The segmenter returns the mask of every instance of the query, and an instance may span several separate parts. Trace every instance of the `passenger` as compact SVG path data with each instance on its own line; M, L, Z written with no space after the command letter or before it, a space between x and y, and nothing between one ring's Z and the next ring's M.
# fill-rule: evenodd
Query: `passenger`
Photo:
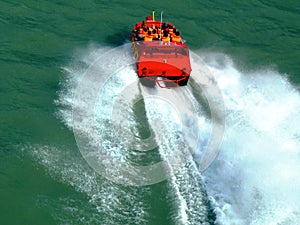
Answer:
M143 29L141 26L138 31L137 38L138 36L138 40L143 40Z
M158 35L159 34L161 34L161 29L159 27L157 30Z
M147 28L144 27L143 30L142 34L143 38L147 35L148 32Z
M153 40L159 40L159 36L156 29L154 29L152 33Z
M173 28L169 28L169 31L168 29L170 36L172 36L174 31Z
M168 34L166 33L165 32L162 38L162 41L166 43L169 43L170 42L170 38Z
M148 31L148 34L144 37L144 41L152 41L153 38L152 35L151 31Z
M142 36L141 38L140 31L140 27L139 26L135 28L134 33L135 40L137 41L141 40Z
M181 41L181 39L179 31L175 31L177 32L172 36L172 41L175 42L176 42L180 43Z
M142 33L143 29L142 27L138 27L137 29L139 33Z
M174 26L173 31L173 36L177 31L177 30Z

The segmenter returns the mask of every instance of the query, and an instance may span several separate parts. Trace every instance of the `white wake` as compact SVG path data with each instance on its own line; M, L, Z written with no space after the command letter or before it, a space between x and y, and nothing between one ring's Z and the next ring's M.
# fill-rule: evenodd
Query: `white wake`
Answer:
M179 146L189 149L196 144L196 151L192 153L196 162L191 161L181 170L177 171L176 175L168 179L170 198L178 210L173 215L177 224L214 223L208 220L209 214L208 197L213 207L218 224L300 224L300 211L298 202L300 198L300 152L300 95L282 74L267 69L248 73L238 71L228 56L217 54L198 54L204 61L196 62L196 67L205 67L214 77L221 89L226 111L226 128L220 154L210 167L201 176L196 165L212 135L212 120L198 95L202 93L200 86L205 85L197 73L192 74L190 85L177 90L155 88L151 90L142 87L140 94L144 97L150 94L164 97L167 91L185 110L183 120L177 117L172 107L159 99L145 99L145 109L149 124L155 133L156 141L161 143L159 150L162 159L168 159L170 153ZM92 47L83 53L79 50L77 62L65 68L66 78L62 82L62 88L57 102L59 110L58 115L70 129L74 129L87 136L92 143L103 144L112 158L125 163L131 152L113 138L120 132L130 133L138 123L134 118L132 108L125 104L120 106L123 111L122 118L127 118L128 122L125 130L115 130L118 125L110 121L111 113L111 100L120 93L125 86L137 80L133 68L128 67L116 73L107 85L94 109L87 108L84 102L74 102L74 92L88 66L94 62L100 55L106 52L107 48ZM99 181L95 181L94 173L87 171L77 163L67 162L67 167L63 168L64 160L55 157L59 150L41 147L34 150L35 157L52 172L77 189L87 194L98 210L113 218L123 218L127 215L138 224L147 224L147 207L140 197L143 193L137 193L136 188L130 188L126 198L119 197L126 194L122 188L112 182L105 182L101 189ZM81 114L82 122L75 125L72 120L72 111L75 107ZM111 58L105 69L116 72L115 61L123 58ZM190 128L185 136L185 140L178 138L186 127ZM199 126L199 133L195 133L193 126L196 122ZM194 106L198 109L196 114L191 113ZM123 53L131 50L124 48ZM95 88L91 80L91 88ZM131 207L135 207L132 215ZM118 208L124 210L114 212ZM114 126L114 133L110 132ZM123 175L116 173L116 177ZM144 193L148 192L146 187Z
M209 69L216 79L222 91L226 109L226 131L221 151L219 157L205 173L206 184L207 190L215 207L218 224L250 224L254 225L281 224L300 224L300 207L299 203L300 193L300 94L288 81L286 76L268 69L249 72L242 72L236 69L231 59L227 56L219 54L202 55Z

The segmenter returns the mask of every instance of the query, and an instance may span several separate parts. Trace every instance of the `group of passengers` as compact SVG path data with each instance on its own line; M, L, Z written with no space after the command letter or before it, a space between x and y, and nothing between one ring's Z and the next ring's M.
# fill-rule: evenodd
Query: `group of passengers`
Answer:
M167 43L174 42L181 42L180 32L171 24L165 23L163 23L161 27L161 28L154 25L150 26L146 26L145 24L142 26L137 26L135 30L134 29L135 35L135 37L137 41L143 41L141 40L147 41L151 41L160 40Z

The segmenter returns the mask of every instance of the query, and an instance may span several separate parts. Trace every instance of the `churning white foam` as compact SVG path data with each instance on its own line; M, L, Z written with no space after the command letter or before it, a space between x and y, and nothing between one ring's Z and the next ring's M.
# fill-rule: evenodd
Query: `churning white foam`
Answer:
M114 153L113 157L125 161L124 155L127 151L118 151L120 146L116 148L116 144L113 139L106 139L102 134L108 131L109 127L107 121L111 115L110 109L106 107L106 103L108 103L119 93L122 88L130 83L135 77L133 71L129 68L120 71L115 75L117 79L112 82L106 83L106 88L102 93L102 102L96 105L95 112L93 112L82 103L74 101L74 92L76 87L80 82L87 67L97 59L105 50L99 49L91 48L90 54L83 54L83 57L79 57L78 61L69 67L65 68L67 77L66 81L62 83L63 89L60 94L60 98L56 102L60 107L59 115L69 128L80 130L94 142L104 142L108 149ZM202 188L201 179L194 162L190 162L190 164L175 176L169 179L168 183L170 188L169 194L171 199L178 210L174 214L174 221L178 224L187 224L202 223L206 222L207 214L207 207L203 202L205 201ZM158 137L164 137L164 142L160 147L160 152L165 159L180 143L180 140L176 140L182 131L176 115L172 115L173 111L158 99L145 99L145 104L148 120L154 120L150 125ZM82 122L75 127L72 118L72 107L80 110L82 116ZM194 119L201 124L204 132L209 134L210 130L204 115L203 117ZM178 95L181 99L181 107L186 108L192 107L184 100L190 96L185 95ZM109 59L107 65L108 69L112 71L116 71L120 68L114 68L114 59ZM140 224L143 220L144 208L140 203L135 207L141 207L136 211L141 213ZM192 123L190 117L186 118L189 114L185 114L185 121L184 126L190 126ZM95 115L93 113L95 113L97 118L97 125L101 127L91 126ZM195 132L190 128L188 137L195 138ZM131 114L129 106L128 109L123 109L124 114ZM162 122L157 124L157 118ZM92 196L97 195L94 191ZM133 203L135 198L131 198ZM126 52L131 49L125 49ZM90 87L93 88L92 82ZM156 92L161 91L159 88ZM88 92L86 97L89 97ZM113 187L113 183L110 183Z
M151 127L155 134L156 138L160 144L159 149L162 159L166 161L169 168L173 174L168 180L169 192L169 197L174 203L177 209L173 216L176 224L208 224L208 207L206 203L206 197L201 178L195 163L192 159L192 156L188 149L191 148L196 148L197 137L194 132L198 132L197 127L194 123L199 123L202 127L203 132L205 131L209 133L210 127L205 125L207 122L204 117L199 118L200 115L194 112L193 107L194 100L187 89L163 89L158 86L155 90L155 95L163 97L163 101L160 99L145 99L145 107L148 120ZM172 159L169 155L181 148L185 148L182 151L186 156L188 163L181 167L174 166ZM151 89L143 87L141 89L144 96L147 96L147 92L154 92ZM157 118L160 118L160 123L157 123ZM185 135L180 135L184 132L188 133ZM193 100L186 100L191 97ZM190 143L186 142L192 139Z
M300 107L300 94L288 81L284 75L268 69L250 72L242 72L236 69L231 59L227 56L215 54L203 55L206 65L213 74L222 91L226 109L226 131L220 155L210 168L204 173L205 177L207 190L215 208L218 224L250 224L254 225L275 224L300 224L300 218Z
M238 71L228 56L213 54L200 54L208 68L214 76L222 92L226 110L226 130L221 151L219 156L203 175L207 191L217 217L217 224L250 224L254 225L275 224L300 224L300 211L298 202L300 198L300 155L299 151L300 127L300 95L287 80L283 75L271 70L264 70L248 73ZM138 194L133 191L125 201L129 201L129 208L124 209L124 214L113 214L114 209L123 206L119 199L120 193L128 194L110 181L100 191L98 181L78 164L70 162L65 170L59 165L65 162L53 157L57 154L53 149L40 151L37 147L35 151L36 156L46 167L51 168L65 180L90 196L91 202L95 202L97 209L106 213L114 218L128 214L133 219L140 220L140 224L145 223L146 209L142 202L137 198ZM180 224L192 224L203 220L207 215L207 210L203 202L205 197L201 183L201 177L193 162L169 180L171 197L178 206L178 212L176 222ZM90 110L73 101L74 90L88 66L108 49L91 47L75 64L64 69L68 77L62 83L63 89L57 102L59 106L59 115L68 126L73 130L72 115L72 107L79 107L87 118L80 126L75 128L83 131L87 135L92 133L94 128L89 126L88 115ZM197 118L202 127L199 141L206 146L210 134L209 119L204 113ZM155 107L146 100L145 105L149 117L151 110L160 113L162 121L168 121L166 110L161 107ZM107 90L107 102L119 89L117 88L127 83L123 81ZM175 146L174 142L167 142L161 152L166 153ZM160 131L158 127L156 133L168 131L167 135L176 135L176 129L171 128ZM134 206L136 212L133 216L127 210ZM133 76L129 70L124 70L125 76ZM114 69L113 58L107 69ZM106 115L103 107L97 115ZM123 157L122 152L116 151L117 156ZM109 142L107 146L115 146L114 142ZM90 138L95 141L100 135ZM191 132L187 137L195 138ZM193 93L190 84L187 88Z
M59 107L58 115L70 129L80 130L84 135L89 136L90 141L104 143L113 158L122 161L126 161L126 151L122 150L114 138L106 138L110 128L113 130L109 122L111 115L110 101L119 94L122 89L136 78L131 68L126 68L115 74L110 81L106 83L106 88L101 93L101 101L96 102L95 109L87 108L84 102L77 101L74 97L76 87L82 80L84 73L87 69L99 56L108 50L105 48L96 48L92 46L89 51L82 54L77 53L77 57L75 63L68 67L64 68L65 73L67 77L61 83L62 89L59 98L56 103ZM128 215L127 221L131 220L136 224L144 224L147 213L146 206L138 199L144 194L132 188L127 195L126 190L115 184L104 180L98 181L96 174L89 169L85 171L88 167L82 165L79 159L74 160L74 156L60 157L59 149L45 146L46 147L36 147L34 151L34 156L53 174L60 176L63 181L70 184L80 191L88 194L90 200L96 207L99 213L106 214L106 219L120 217L119 219L125 221L124 215ZM169 197L177 211L172 213L176 224L191 224L205 221L207 217L206 205L203 204L203 200L201 180L195 165L190 165L168 181L169 187ZM160 152L163 158L169 154L177 146L180 141L175 139L180 129L176 115L172 115L173 111L165 107L164 102L159 101L160 99L149 100L145 98L145 103L148 119L154 121L151 125L156 132L156 136L164 136L164 143L161 148ZM132 121L132 117L126 115L132 115L132 109L128 106L124 105L121 111L133 127L139 121ZM81 123L74 124L72 120L72 109L77 108L82 116ZM98 68L101 69L107 69L115 72L120 68L114 68L115 60L123 60L114 58L115 59L108 59L107 68ZM87 99L90 97L88 88L86 93L82 93ZM91 81L90 89L96 88ZM96 126L92 125L96 116ZM116 135L120 132L125 132L120 130L114 134ZM148 188L142 188L146 193ZM123 212L119 213L118 206ZM155 124L159 119L161 123ZM128 211L131 207L133 212ZM131 49L125 49L126 52Z
M88 197L90 208L94 209L94 213L88 213L85 218L80 218L84 224L95 224L101 222L101 224L113 224L130 223L133 221L137 224L147 224L147 207L142 196L146 196L149 191L148 187L135 188L119 185L103 178L89 167L77 150L62 147L44 146L31 146L33 156L39 163L45 167L50 174L61 181L70 185L80 192L85 193ZM104 107L100 112L90 108L86 108L84 102L79 101L74 97L76 88L81 82L88 67L100 56L111 49L104 47L96 47L92 45L87 52L82 52L78 51L74 63L67 67L63 68L66 77L62 80L61 85L62 88L59 93L59 97L55 102L58 106L58 115L69 128L81 131L83 135L87 135L91 141L106 141L100 140L97 131L104 129L104 124L99 128L94 125L94 116L102 113L104 121L107 116L107 108ZM106 90L106 101L110 101L114 94L118 93L121 87L126 80L119 80ZM74 123L72 112L74 108L78 109L83 118L81 123ZM115 152L117 157L122 157L122 151L114 151L114 145L113 140L107 140L106 145L108 149ZM63 213L58 213L59 220L65 223L70 223ZM111 64L107 64L108 69L114 69L114 62L112 59ZM90 93L80 93L88 98L90 97ZM98 87L91 82L91 90ZM81 211L75 203L75 211ZM123 60L121 58L113 60ZM120 78L124 78L121 73ZM66 208L71 208L67 204ZM73 216L70 214L71 221Z

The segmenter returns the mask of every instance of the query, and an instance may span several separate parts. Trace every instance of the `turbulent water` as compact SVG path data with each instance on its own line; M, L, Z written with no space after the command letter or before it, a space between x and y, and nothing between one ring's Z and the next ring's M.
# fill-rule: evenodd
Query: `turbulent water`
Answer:
M23 1L19 3L3 0L0 4L1 38L0 57L1 73L0 91L1 95L0 166L0 224L9 224L206 224L235 225L300 224L300 119L299 62L299 2L290 2L285 4L275 1L252 1L248 3L233 2L187 1L185 5L177 1L167 7L146 3L142 6L137 2L99 1L59 3ZM179 27L191 50L192 74L188 86L176 89L154 88L143 86L136 76L134 65L130 65L132 55L129 46L116 48L126 42L129 31L134 23L142 19L153 7L164 11L164 15ZM164 180L164 173L147 173L151 178L141 176L137 170L130 182L148 182L147 185L126 185L123 172L110 166L125 163L149 165L165 160L164 169L173 175ZM89 145L102 146L102 151L109 155L109 161L103 161L112 177L106 177L83 158L77 136L84 137ZM220 134L216 143L220 151L211 165L203 171L201 158L216 133ZM207 98L207 85L211 82L216 84L223 98L213 106ZM125 146L131 145L136 148L143 148L145 143L139 142L149 136L154 137L154 142L157 146L152 152L133 151ZM183 150L186 162L184 167L178 169L176 159L171 152ZM214 122L222 128L225 121L225 130L214 130ZM112 100L121 95L117 107ZM88 101L96 101L92 108L88 107ZM120 32L112 29L112 23ZM116 119L113 110L118 110ZM87 71L94 75L88 76Z
M198 54L216 79L222 92L226 108L226 131L224 135L220 155L208 170L201 174L195 163L191 162L188 166L165 184L168 189L168 197L172 199L174 222L180 224L196 224L212 222L211 217L219 224L268 224L274 222L280 224L296 224L299 220L299 209L296 191L300 186L298 171L300 165L299 154L299 115L300 94L289 83L285 77L271 70L254 71L246 74L239 71L235 68L231 59L226 55L213 53L209 54ZM84 163L74 163L65 171L60 169L59 163L65 163L65 157L59 158L60 153L56 150L51 153L47 148L34 151L34 156L52 172L63 178L77 189L88 194L99 213L104 213L109 208L126 207L122 210L127 216L126 221L136 221L140 224L147 224L149 201L137 196L137 189L131 188L125 193L116 184L97 181L97 176L94 172L84 175L80 174L91 170L78 166ZM79 68L71 66L65 68L67 79L61 92L60 97L56 102L60 109L59 113L66 125L72 128L72 107L81 107L85 118L79 128L88 135L94 132L87 129L92 122L94 116L85 105L78 105L73 101L72 94L81 78L85 68ZM117 74L118 82L114 80L102 98L107 101L120 92L120 88L137 79L133 77L127 78L135 71L130 67ZM153 112L161 111L162 122L158 127L159 131L165 122L170 126L170 112L156 99L149 100L145 99L145 109L149 120L154 116ZM210 118L203 111L198 119L201 123L200 135L204 140L202 146L210 137ZM79 60L88 67L106 49L101 47L91 47L90 51ZM115 149L116 141L110 140L108 150L113 150L114 156L121 160L126 160L126 153L121 149ZM201 90L193 90L195 77L186 88L196 96ZM147 195L151 191L151 187L138 190L139 196ZM172 142L165 146L165 152L175 148L176 144ZM156 88L156 93L159 97L158 92L179 92L174 90ZM100 112L95 113L99 117L107 117L103 111L105 106L101 105ZM108 192L107 199L123 196L115 202L103 200ZM174 126L170 129L161 131L166 135L174 133ZM125 216L112 210L112 218ZM123 108L123 114L130 114L130 110ZM116 63L113 59L107 67L112 67ZM78 174L84 178L76 179ZM70 155L66 158L75 158ZM108 131L113 128L107 127ZM201 148L196 151L201 152Z
M222 90L227 111L227 126L222 149L219 157L212 167L206 173L208 192L215 204L218 221L222 224L299 224L299 194L298 189L300 184L298 171L300 166L299 157L299 106L300 94L287 80L285 76L269 69L243 73L237 70L230 59L223 55L213 55L207 56L207 62L215 75Z

